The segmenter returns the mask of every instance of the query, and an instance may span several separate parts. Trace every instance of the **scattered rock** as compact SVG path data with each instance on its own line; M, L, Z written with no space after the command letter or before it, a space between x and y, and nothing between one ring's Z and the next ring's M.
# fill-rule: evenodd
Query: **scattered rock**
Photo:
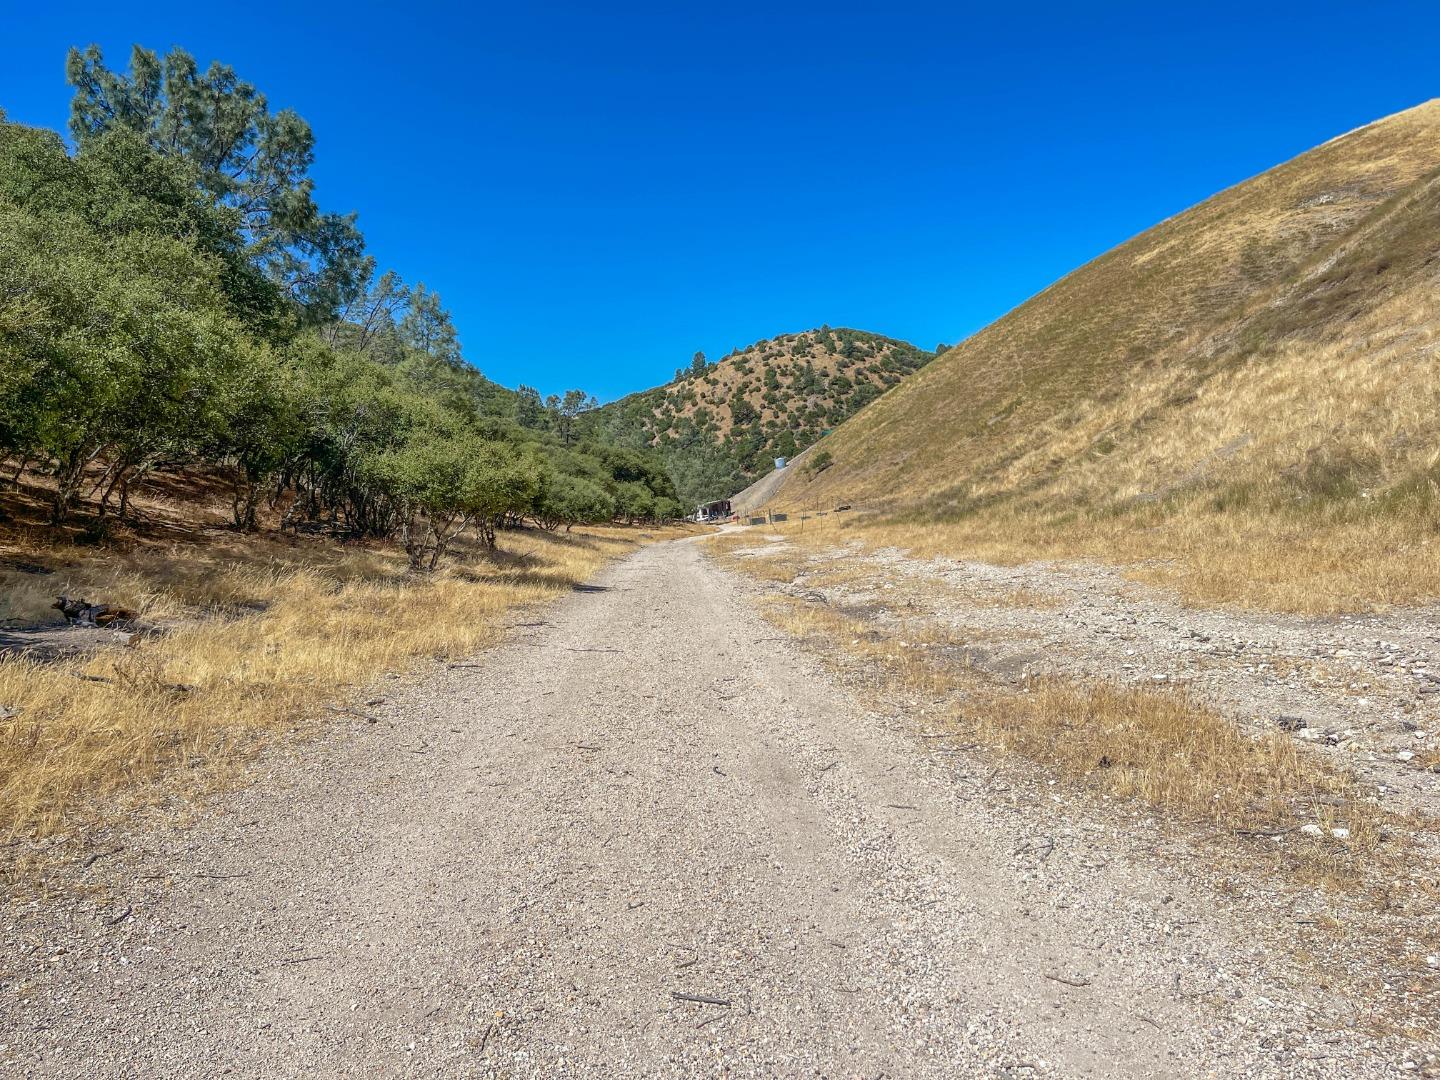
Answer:
M68 625L87 627L105 627L128 624L134 621L135 613L122 608L107 604L91 604L84 599L74 599L61 594L52 607L60 611Z

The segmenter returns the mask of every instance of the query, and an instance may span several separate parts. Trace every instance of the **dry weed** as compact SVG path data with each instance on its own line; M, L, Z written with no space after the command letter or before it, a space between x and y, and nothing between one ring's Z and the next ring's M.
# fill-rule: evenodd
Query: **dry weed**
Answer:
M1393 823L1358 788L1350 776L1328 766L1280 733L1251 737L1237 723L1179 691L1035 677L1011 685L970 664L972 641L929 623L906 621L890 631L844 610L776 596L765 606L767 616L775 625L817 646L820 653L863 660L876 696L888 702L908 701L931 733L951 733L956 739L1036 763L1052 775L1107 797L1146 807L1168 822L1198 827L1222 836L1285 837L1276 861L1304 882L1350 888L1360 880L1360 865L1399 855L1400 842L1387 843ZM1314 838L1298 831L1305 825L1319 826L1322 835ZM1331 831L1345 829L1341 843Z

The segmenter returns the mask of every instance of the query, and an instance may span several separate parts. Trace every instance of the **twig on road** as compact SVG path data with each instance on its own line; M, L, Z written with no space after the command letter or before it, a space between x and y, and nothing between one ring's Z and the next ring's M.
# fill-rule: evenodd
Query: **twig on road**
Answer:
M365 720L370 723L378 723L378 718L350 707L326 705L327 710L340 715L348 715Z
M671 991L671 996L673 1000L729 1007L733 1004L731 1000L719 998L714 996L676 991Z
M99 859L119 853L124 850L123 847L115 847L115 848L103 851L93 853L81 862L82 868L88 868L94 865Z
M1030 868L1034 869L1048 860L1055 850L1055 841L1053 836L1047 836L1030 837L1011 852L1013 856L1028 857L1031 861Z
M1042 973L1043 977L1052 981L1073 987L1085 987L1091 985L1091 979L1073 979L1063 976L1047 973Z
M127 904L123 910L113 916L107 917L105 921L109 925L116 925L123 921L131 915L133 911L133 905Z
M491 1022L483 1034L477 1049L477 1053L483 1053L490 1038L496 1029L496 1024Z

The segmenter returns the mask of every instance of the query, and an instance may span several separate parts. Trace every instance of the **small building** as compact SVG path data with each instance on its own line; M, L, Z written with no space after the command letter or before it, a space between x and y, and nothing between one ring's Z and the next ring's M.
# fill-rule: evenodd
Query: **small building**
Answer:
M727 499L722 499L699 505L693 519L697 522L712 522L728 520L732 515L731 502Z

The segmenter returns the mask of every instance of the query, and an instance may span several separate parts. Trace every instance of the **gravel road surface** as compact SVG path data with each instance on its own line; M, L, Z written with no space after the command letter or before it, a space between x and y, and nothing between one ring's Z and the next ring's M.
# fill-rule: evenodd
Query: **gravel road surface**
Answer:
M0 942L0 1072L25 1077L556 1077L1401 1076L1401 1064L1343 1026L1343 1003L1321 1002L1180 875L1097 851L1095 831L1061 829L1037 844L1035 817L979 795L967 756L930 754L912 729L873 715L755 614L739 584L684 540L643 548L561 603L518 619L509 642L465 664L381 683L377 702L319 739L270 760L253 786L219 800L198 825L125 838L124 850L74 871L92 898L9 908Z
M981 667L1017 677L1033 674L1185 688L1255 732L1282 730L1378 787L1389 809L1434 814L1440 801L1440 775L1422 765L1440 751L1440 611L1431 606L1370 614L1315 617L1185 607L1173 594L1126 580L1120 568L1081 562L1008 566L943 559L914 559L892 549L865 552L852 547L816 553L810 568L837 562L855 579L850 586L828 590L825 599L842 604L895 603L895 589L914 591L918 602L906 610L994 642L994 652ZM804 594L815 588L802 573L789 591ZM1015 590L1046 602L1003 602Z

